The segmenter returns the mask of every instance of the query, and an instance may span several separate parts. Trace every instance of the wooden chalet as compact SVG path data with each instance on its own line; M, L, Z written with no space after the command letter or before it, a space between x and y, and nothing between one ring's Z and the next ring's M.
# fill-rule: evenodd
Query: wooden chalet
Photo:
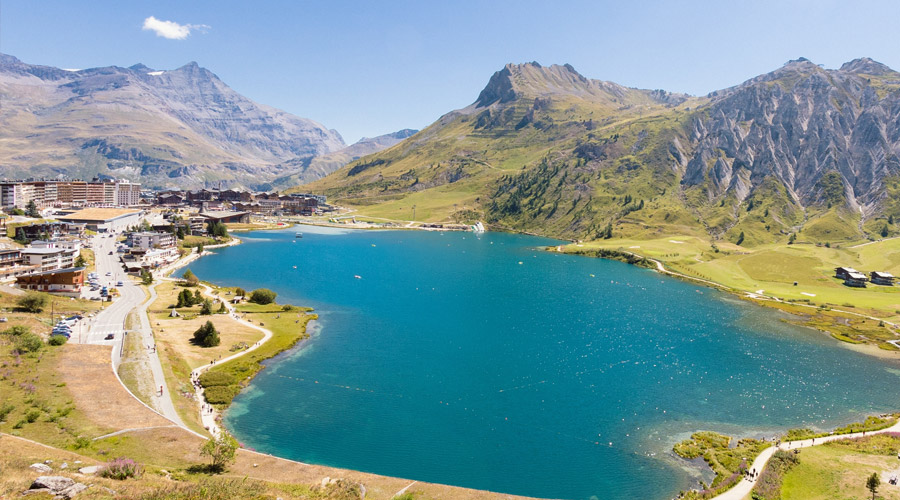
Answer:
M842 279L846 279L851 273L862 274L856 270L852 268L846 267L839 267L835 269L835 277Z
M871 282L874 284L889 286L893 285L895 277L891 273L876 271L870 272Z
M848 273L844 279L844 283L846 286L853 287L865 288L868 280L865 274L857 272Z

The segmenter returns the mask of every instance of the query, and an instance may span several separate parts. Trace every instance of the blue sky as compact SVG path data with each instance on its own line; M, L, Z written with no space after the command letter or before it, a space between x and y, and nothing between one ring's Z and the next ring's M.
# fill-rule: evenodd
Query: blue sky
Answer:
M570 63L585 76L642 88L659 88L698 95L736 84L801 56L830 68L865 55L900 70L896 20L900 18L900 2L890 1L616 1L390 1L241 2L202 0L156 1L93 1L89 2L5 0L0 5L0 50L30 63L75 68L142 63L157 69L173 69L193 60L212 71L236 90L253 99L320 122L339 131L348 143L404 128L423 128L446 112L472 103L493 72L510 62ZM151 15L165 34L186 37L166 38L143 26Z

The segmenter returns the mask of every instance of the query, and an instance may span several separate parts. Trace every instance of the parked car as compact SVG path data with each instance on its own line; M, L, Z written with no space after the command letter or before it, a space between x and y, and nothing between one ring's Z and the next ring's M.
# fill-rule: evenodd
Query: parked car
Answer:
M110 333L105 336L104 340L112 340L115 338L115 334L114 333Z

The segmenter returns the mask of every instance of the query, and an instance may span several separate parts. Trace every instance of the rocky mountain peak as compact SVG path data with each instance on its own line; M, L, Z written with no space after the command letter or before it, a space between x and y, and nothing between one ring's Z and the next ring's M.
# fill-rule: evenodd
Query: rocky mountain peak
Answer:
M138 63L134 65L133 65L128 68L129 69L133 71L144 73L152 72L155 71L155 70L147 66L142 63Z
M895 73L895 71L883 64L866 57L862 57L843 64L839 71L857 74L860 73L878 76L891 73Z
M620 94L623 88L617 85L589 79L582 75L570 64L543 66L536 62L519 64L508 64L501 70L494 73L486 86L479 95L475 103L476 108L486 107L496 103L506 103L525 96L540 97L557 94L572 95L584 97L601 94Z

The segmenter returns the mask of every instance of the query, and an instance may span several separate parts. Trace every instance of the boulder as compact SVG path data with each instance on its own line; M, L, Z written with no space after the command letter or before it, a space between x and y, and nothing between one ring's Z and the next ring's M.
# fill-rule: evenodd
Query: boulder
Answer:
M38 472L43 473L47 473L52 472L52 468L42 463L35 463L30 466L30 468Z
M75 481L69 478L61 476L39 476L33 483L30 489L36 489L47 488L56 492L64 490L76 484Z
M94 466L89 466L83 467L78 470L78 472L82 474L89 475L96 474L103 467L99 465L92 465Z
M68 500L89 487L77 482L69 478L61 476L39 476L33 483L28 491L23 493L27 495L39 493L48 493L55 496L55 498Z
M60 491L56 492L57 496L67 500L73 498L74 496L88 488L89 487L81 483L76 483L71 486Z

